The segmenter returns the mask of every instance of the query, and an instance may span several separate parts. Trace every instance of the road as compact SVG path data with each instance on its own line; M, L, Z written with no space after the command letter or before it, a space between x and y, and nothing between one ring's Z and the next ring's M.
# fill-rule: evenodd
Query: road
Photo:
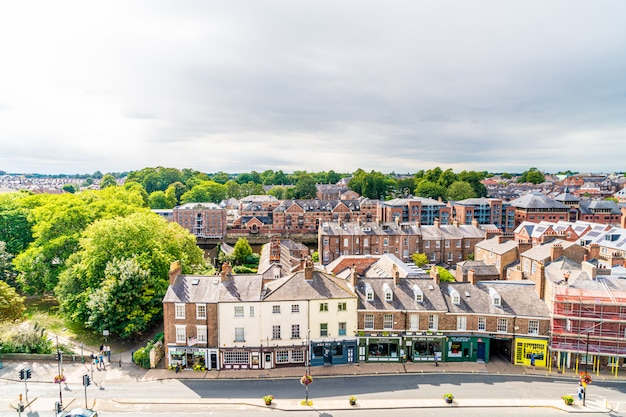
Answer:
M273 394L277 401L304 399L304 387L295 379L261 379L257 380L167 380L136 382L132 381L88 387L88 402L96 401L96 409L101 410L101 416L177 415L227 417L242 416L250 417L273 414L289 415L294 413L258 406L241 404L241 399L252 399L256 403L263 395ZM362 404L365 400L388 401L400 401L406 399L440 399L443 393L452 392L459 401L466 399L493 399L504 405L516 399L557 399L566 392L575 396L576 384L572 378L537 377L483 374L411 374L358 377L317 377L309 389L309 395L314 404L310 409L304 408L296 414L303 417L333 417L356 416L357 410L316 410L314 405L325 400L341 400L344 404L349 395L356 395ZM607 400L615 409L612 416L626 416L626 383L618 381L596 381L588 387L588 401ZM52 404L59 398L59 386L51 383L29 383L29 399L38 398L27 417L52 416ZM548 416L563 415L562 411L552 409L514 408L506 408L507 416ZM16 399L24 390L24 383L0 381L1 399L11 398ZM65 405L72 399L78 404L84 402L84 388L76 384L61 387ZM460 409L453 407L420 409L420 415L457 416ZM502 415L503 408L463 408L463 415ZM384 410L385 417L414 415L405 409ZM381 416L381 410L369 410L359 409L358 416ZM231 399L232 404L224 403L208 405L198 403L213 399ZM18 415L4 406L0 411L0 417ZM140 400L153 399L155 403L138 404Z

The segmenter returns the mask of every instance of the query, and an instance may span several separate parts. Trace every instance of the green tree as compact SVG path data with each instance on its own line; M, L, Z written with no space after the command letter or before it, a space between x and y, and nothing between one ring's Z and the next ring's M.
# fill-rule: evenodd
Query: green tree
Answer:
M167 197L170 201L174 201L174 207L180 203L181 197L188 189L182 182L174 182L168 186L165 192Z
M526 183L526 182L535 184L539 184L545 181L545 176L539 171L534 167L533 167L521 174L517 181L519 183Z
M407 197L413 194L416 187L416 181L414 177L408 177L404 178L396 180L396 197Z
M482 182L485 178L488 172L463 171L458 174L458 180L468 182L472 187L476 193L476 197L487 197L488 193L487 189Z
M13 267L12 262L13 255L6 251L6 243L0 240L0 280L10 284L11 285L15 285L15 280L16 274Z
M455 282L456 280L452 274L447 270L441 266L437 266L438 271L439 273L440 281L443 282Z
M114 259L107 263L104 273L104 278L100 285L92 291L87 302L86 308L89 315L85 326L100 333L107 329L123 338L127 338L142 333L147 330L160 315L162 306L155 292L162 285L157 277L151 275L149 270L143 269L136 259Z
M33 241L33 237L31 229L32 223L29 218L29 215L31 207L28 203L28 199L32 194L25 192L0 194L0 240L6 244L5 250L12 255L16 255L25 250L29 244Z
M233 180L230 180L225 183L226 191L226 198L233 198L237 199L241 198L241 187L237 182Z
M125 216L134 212L147 210L143 205L142 197L137 193L129 191L121 187L109 187L105 189L85 191L77 194L64 194L56 195L44 194L28 197L26 203L33 205L29 217L33 222L32 230L34 241L29 244L28 248L16 256L14 261L15 269L19 272L18 281L25 292L42 294L52 290L58 282L58 276L65 268L65 261L77 251L79 239L87 226L98 219Z
M102 178L100 182L100 188L102 189L113 186L117 186L117 183L115 178L112 174L106 173Z
M449 186L447 190L447 196L448 200L458 201L476 197L476 193L472 186L468 182L464 181L456 181Z
M317 190L316 184L311 175L305 174L300 177L296 183L294 189L294 198L299 199L311 199L315 198Z
M70 183L67 183L63 185L62 188L63 191L68 193L72 193L72 194L76 192L76 189L74 185Z
M442 172L437 181L437 184L440 185L446 189L450 187L450 185L457 181L458 181L458 177L450 168L445 171Z
M145 308L150 307L140 318L134 315L115 315L116 324L107 323L112 327L125 329L125 335L136 335L142 332L141 322L150 327L159 318L160 304L168 285L168 275L170 264L176 260L180 260L184 273L189 273L194 266L203 264L202 250L197 247L195 237L176 223L168 221L148 211L134 213L124 217L118 217L99 220L88 226L80 240L80 245L75 252L67 261L67 267L59 276L59 282L54 291L60 303L62 313L72 320L85 323L89 326L99 326L95 321L89 321L93 314L100 316L94 305L88 303L95 293L106 283L106 289L99 293L100 300L107 299L109 292L123 288L132 289L139 280L143 280L143 286L140 293L144 298L140 304ZM149 271L149 277L144 279L141 271ZM127 309L137 312L133 306L126 306ZM133 259L133 265L125 261Z
M173 208L176 204L173 194L169 199L165 192L161 191L155 191L149 195L149 207L152 209L169 209Z
M433 182L426 180L422 180L417 186L415 190L415 195L422 197L436 199L445 199L446 195L446 189L439 185Z
M253 253L251 246L246 238L239 238L235 245L233 249L233 259L236 265L244 265L248 259Z
M390 191L395 184L394 180L379 172L372 171L368 173L359 168L353 175L348 185L348 187L362 196L372 199L384 199L388 196Z
M203 181L193 187L181 196L181 204L196 202L209 202L218 203L226 198L227 190L226 186L215 182L215 181L210 180L208 181Z
M411 257L415 265L421 268L422 266L426 265L429 261L427 255L423 253L419 253L415 252Z
M288 191L287 187L283 186L273 186L268 192L268 194L273 196L280 200L283 200L288 199Z
M24 304L24 298L18 295L16 291L10 285L3 281L0 281L0 322L19 320L23 315L25 309Z

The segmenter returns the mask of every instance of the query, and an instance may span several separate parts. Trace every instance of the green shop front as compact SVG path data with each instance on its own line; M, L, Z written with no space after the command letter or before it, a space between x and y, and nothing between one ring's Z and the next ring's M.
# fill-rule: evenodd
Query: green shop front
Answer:
M359 338L359 362L399 362L401 358L405 355L401 342L401 337L396 335L389 336L367 336Z
M482 336L449 335L446 339L445 346L445 360L449 362L454 362L467 361L474 362L479 361L488 362L490 346L490 338Z
M436 356L438 360L442 360L443 356L442 354L445 343L445 336L441 335L427 334L422 335L408 335L404 337L403 342L404 344L403 349L406 354L407 360L415 362L428 361L434 362Z

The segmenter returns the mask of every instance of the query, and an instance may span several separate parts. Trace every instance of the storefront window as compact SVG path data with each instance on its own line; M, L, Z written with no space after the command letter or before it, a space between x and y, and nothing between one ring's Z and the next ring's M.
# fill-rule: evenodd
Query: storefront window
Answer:
M436 352L441 352L441 343L438 341L416 341L413 347L414 355L422 357L424 356L429 357L434 357Z
M395 357L398 357L398 342L386 342L384 343L370 343L369 348L369 355L372 356Z

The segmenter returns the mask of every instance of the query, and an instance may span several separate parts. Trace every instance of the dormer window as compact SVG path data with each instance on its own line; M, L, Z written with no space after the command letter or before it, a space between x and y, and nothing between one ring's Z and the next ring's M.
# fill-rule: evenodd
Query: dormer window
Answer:
M451 298L453 304L458 305L460 304L460 295L458 291L457 290L450 286L448 286L448 292Z
M393 294L390 286L386 283L383 284L383 289L385 297L385 301L392 301L393 299Z
M491 288L489 289L489 293L492 299L492 304L495 306L501 306L501 297L495 289Z
M373 301L374 299L374 293L372 288L370 284L365 284L365 288L366 300L369 301Z
M415 302L423 302L423 293L421 289L416 285L414 285L412 289L413 289L414 298Z

